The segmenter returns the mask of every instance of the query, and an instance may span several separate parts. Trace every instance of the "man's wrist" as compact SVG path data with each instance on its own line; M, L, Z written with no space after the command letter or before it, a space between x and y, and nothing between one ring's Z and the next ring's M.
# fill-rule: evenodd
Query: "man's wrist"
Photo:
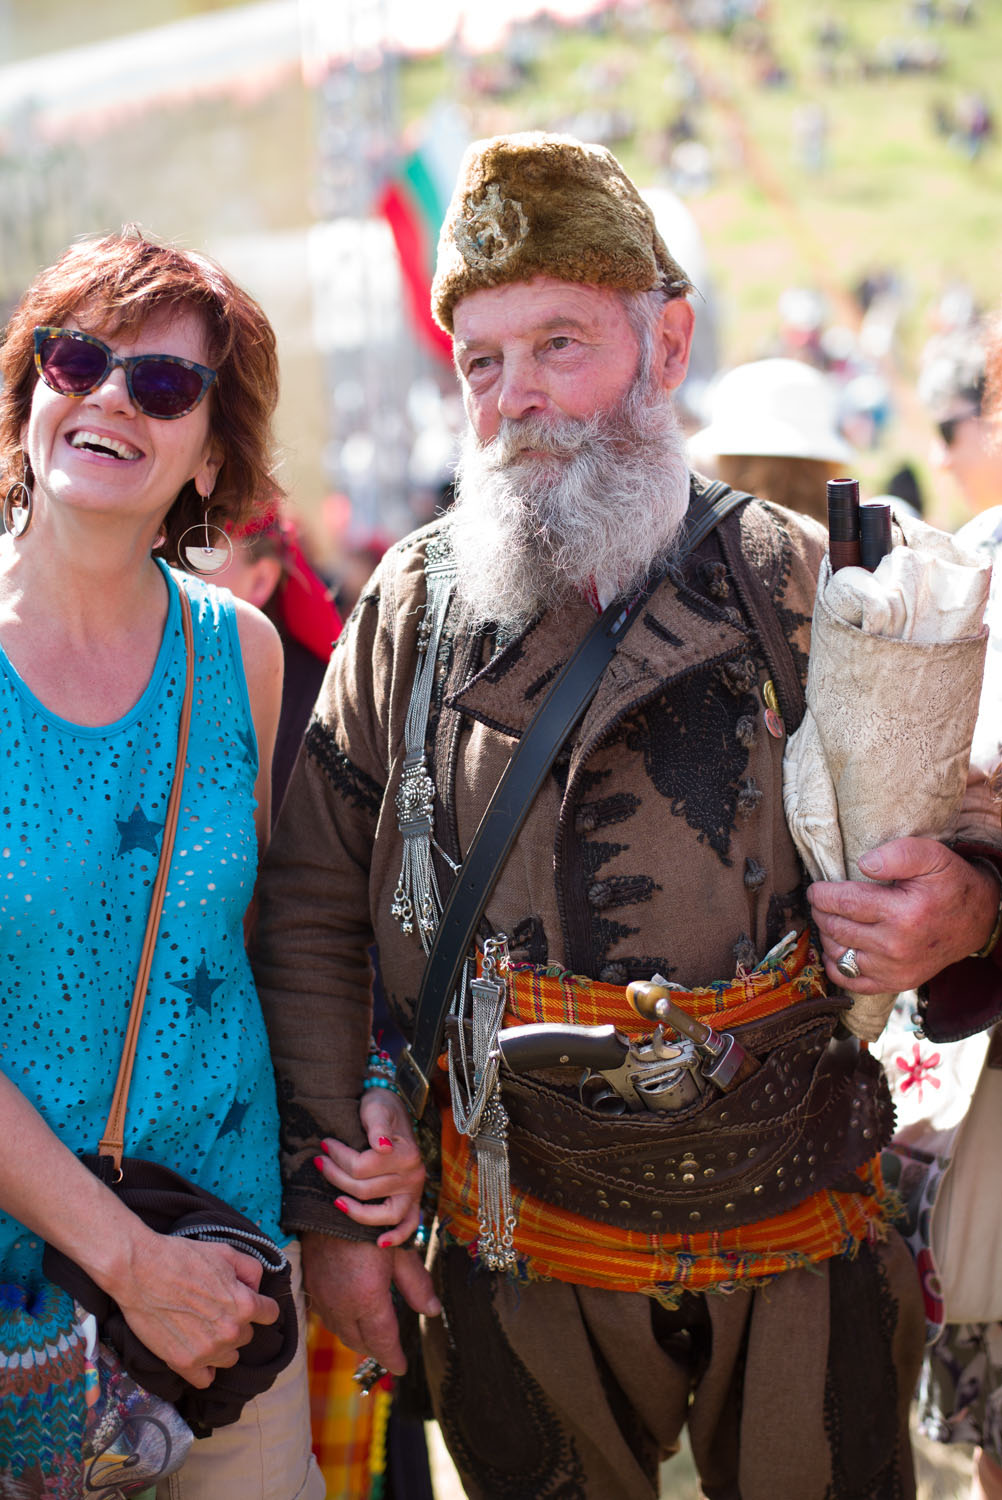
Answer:
M997 900L996 909L992 927L983 945L971 953L969 957L981 959L989 957L994 951L1002 935L1002 875L992 860L976 856L971 858L970 862L986 871L993 879Z

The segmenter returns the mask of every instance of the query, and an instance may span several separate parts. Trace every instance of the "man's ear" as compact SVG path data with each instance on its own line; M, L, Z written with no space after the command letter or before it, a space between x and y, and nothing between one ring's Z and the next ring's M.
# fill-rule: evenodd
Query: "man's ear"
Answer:
M278 557L266 555L254 561L248 572L242 597L260 609L264 608L274 593L281 579L282 573L282 565ZM225 585L225 577L221 580Z
M655 356L653 373L668 393L677 389L684 379L688 368L694 324L694 314L690 303L684 298L675 298L668 301L663 308L655 336Z

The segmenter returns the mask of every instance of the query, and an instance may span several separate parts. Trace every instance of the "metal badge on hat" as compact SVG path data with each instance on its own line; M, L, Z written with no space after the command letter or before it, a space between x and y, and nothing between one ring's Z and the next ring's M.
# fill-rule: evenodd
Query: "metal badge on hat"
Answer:
M529 233L528 220L518 200L502 197L498 183L492 182L487 186L481 203L475 203L473 193L465 198L461 215L453 228L455 243L468 264L476 269L488 271L504 266L523 244Z

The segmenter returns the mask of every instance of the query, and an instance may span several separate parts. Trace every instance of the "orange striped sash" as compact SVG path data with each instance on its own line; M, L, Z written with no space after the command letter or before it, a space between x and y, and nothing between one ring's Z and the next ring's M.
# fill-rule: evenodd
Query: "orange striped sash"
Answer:
M857 1173L866 1193L819 1192L784 1213L747 1226L689 1234L648 1234L595 1222L512 1188L517 1224L514 1243L525 1274L592 1286L643 1292L668 1299L679 1290L721 1290L855 1250L860 1242L880 1229L888 1213L877 1156ZM674 996L683 1008L707 1023L729 1026L768 1017L798 1002L825 994L824 971L805 929L791 954L782 962ZM639 1019L622 988L563 973L524 967L510 970L505 1025L555 1021L589 1025L613 1023L636 1038ZM456 1131L450 1110L443 1111L443 1175L439 1212L443 1232L475 1251L478 1229L475 1155L467 1138Z

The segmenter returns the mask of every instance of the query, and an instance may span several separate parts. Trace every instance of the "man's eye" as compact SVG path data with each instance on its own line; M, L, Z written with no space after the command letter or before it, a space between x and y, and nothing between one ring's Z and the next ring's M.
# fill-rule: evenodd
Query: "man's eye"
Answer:
M552 338L550 342L551 348L557 350L561 350L571 345L572 339L568 336L559 335Z
M470 373L488 368L492 362L493 356L479 356L470 360L467 368Z

